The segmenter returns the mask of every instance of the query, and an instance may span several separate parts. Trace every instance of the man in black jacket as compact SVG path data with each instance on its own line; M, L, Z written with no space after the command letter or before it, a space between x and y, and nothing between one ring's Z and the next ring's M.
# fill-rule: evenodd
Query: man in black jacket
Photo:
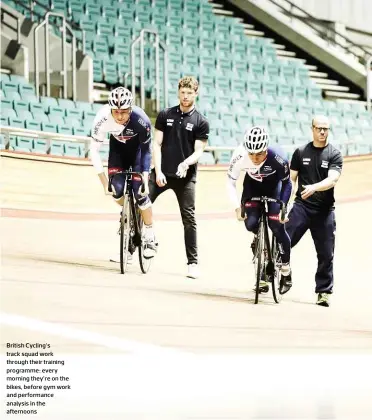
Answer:
M176 194L184 227L184 236L188 268L188 277L195 278L199 277L197 243L197 230L195 216L195 187L197 172L197 162L202 155L207 143L209 132L209 122L195 108L195 101L198 94L198 81L192 77L184 77L179 81L178 88L179 105L162 110L158 115L155 125L153 152L155 171L151 173L149 183L149 196L152 203L159 195L168 189L172 189Z
M295 150L291 161L290 174L293 185L298 181L298 187L294 204L289 216L289 220L286 225L286 229L291 239L292 247L296 245L309 228L311 233L317 254L318 266L315 278L316 286L314 292L318 294L317 305L329 307L329 296L333 291L333 264L336 224L334 210L334 188L342 172L343 161L342 154L332 145L328 143L328 137L330 126L329 119L324 116L313 117L312 124L313 141Z

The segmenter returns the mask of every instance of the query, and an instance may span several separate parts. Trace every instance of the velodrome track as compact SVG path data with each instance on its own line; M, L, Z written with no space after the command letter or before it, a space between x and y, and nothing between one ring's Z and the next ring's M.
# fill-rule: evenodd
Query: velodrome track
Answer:
M372 160L364 159L347 162L337 188L337 236L335 260L335 287L330 309L315 306L314 281L316 258L310 234L293 250L292 259L294 286L279 305L274 304L271 295L262 298L258 306L253 304L253 271L249 246L251 237L231 215L226 195L224 171L200 171L197 192L198 235L202 276L199 280L187 280L183 242L183 231L175 198L171 192L161 195L154 207L159 251L148 275L142 275L136 260L126 275L120 275L118 265L107 260L118 249L118 208L109 197L104 197L92 167L39 162L6 156L2 158L2 225L1 334L2 356L7 342L49 342L56 353L69 361L68 373L74 386L73 391L63 393L32 419L202 419L299 418L366 419L372 417L372 362L372 271L371 266Z

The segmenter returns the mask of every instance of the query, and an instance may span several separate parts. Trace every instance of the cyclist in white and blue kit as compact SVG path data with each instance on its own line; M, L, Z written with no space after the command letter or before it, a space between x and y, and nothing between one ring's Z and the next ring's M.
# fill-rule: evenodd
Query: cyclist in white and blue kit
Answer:
M148 196L149 192L148 180L151 162L151 123L145 112L140 108L133 105L133 95L129 90L123 87L118 87L110 92L108 103L101 108L94 119L91 136L90 157L106 194L111 194L119 205L123 205L123 193L125 178L123 171L131 169L132 171L142 173L142 179L133 175L133 185L135 197L144 222L144 230L143 234L145 243L144 254L145 258L152 258L156 252L155 236L153 229L152 204ZM99 152L107 134L110 136L108 165L108 173L109 179L107 179Z
M253 197L260 197L265 196L282 200L286 205L291 197L292 187L288 161L279 149L268 146L269 140L265 127L255 126L245 130L243 143L236 148L231 159L228 171L228 190L230 199L234 207L237 219L245 221L246 230L257 234L258 230L260 213L260 203L249 201ZM284 221L280 221L280 205L276 203L268 203L269 216L268 221L269 226L277 240L282 262L279 293L283 294L289 291L292 286L290 263L291 243L285 228ZM242 170L245 174L242 197L240 201L237 194L236 183ZM260 292L266 292L270 289L267 282L261 281L260 286ZM251 247L254 253L256 243L256 235ZM242 208L246 217L242 217Z

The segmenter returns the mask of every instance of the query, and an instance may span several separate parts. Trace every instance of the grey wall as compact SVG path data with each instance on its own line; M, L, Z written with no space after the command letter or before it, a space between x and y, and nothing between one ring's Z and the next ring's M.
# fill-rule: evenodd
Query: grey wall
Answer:
M316 17L322 19L342 22L348 26L367 31L372 33L372 0L290 0L294 3Z

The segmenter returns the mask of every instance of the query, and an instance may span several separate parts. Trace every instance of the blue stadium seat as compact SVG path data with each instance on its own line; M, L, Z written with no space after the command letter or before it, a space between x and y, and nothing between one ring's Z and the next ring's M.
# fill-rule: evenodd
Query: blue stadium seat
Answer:
M34 145L34 141L33 139L28 137L18 136L17 143L15 150L17 151L32 152L33 147Z
M57 127L57 129L58 133L66 135L72 135L73 133L72 127L70 126L58 124Z
M42 131L49 132L54 133L52 132L57 132L57 125L50 122L47 123L43 123L42 121L41 125Z
M48 152L52 155L59 156L64 156L64 143L63 141L51 140L50 143L50 152Z
M41 123L39 122L34 121L30 121L26 120L25 123L25 128L29 129L30 130L40 131L41 129Z
M44 108L43 108L42 104L38 103L34 103L33 102L29 103L29 110L31 111L34 116L38 114L45 114Z
M36 139L35 138L33 147L32 152L40 154L47 154L48 146L48 144L46 140L42 139Z
M64 154L65 156L74 157L84 157L85 155L85 147L84 143L65 143L64 146Z
M9 118L9 125L10 127L21 128L25 128L25 124L23 120L16 118Z
M11 100L6 99L2 99L1 102L0 109L3 110L7 108L12 109L13 109L13 104Z
M34 118L32 114L28 109L24 110L25 109L19 109L21 110L17 110L17 116L19 119L23 119L25 121L30 121L34 120Z
M5 118L17 118L17 114L15 110L12 108L11 108L6 107L1 109L1 116Z
M84 126L80 127L74 127L72 128L73 132L73 135L78 136L85 136L87 135L87 131L84 127Z

